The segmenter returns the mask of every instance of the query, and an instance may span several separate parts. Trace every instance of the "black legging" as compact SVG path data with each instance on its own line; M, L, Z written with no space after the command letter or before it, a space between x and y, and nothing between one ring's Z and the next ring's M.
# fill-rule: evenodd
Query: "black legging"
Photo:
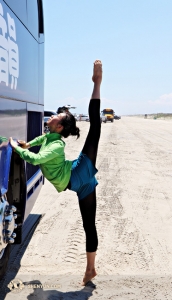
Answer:
M96 191L94 188L94 191L83 199L79 201L79 204L83 222L83 226L85 231L86 237L86 251L89 252L95 252L97 249L98 244L98 240L96 228L95 224L96 210ZM88 156L92 162L94 166L95 166L99 141L101 129L100 114L100 99L92 99L90 100L89 109L90 127L82 152Z

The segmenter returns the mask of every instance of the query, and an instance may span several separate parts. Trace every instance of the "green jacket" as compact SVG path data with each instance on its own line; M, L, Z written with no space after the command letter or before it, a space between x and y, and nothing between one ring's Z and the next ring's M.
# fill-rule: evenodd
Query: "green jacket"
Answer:
M71 172L72 161L65 160L65 154L64 152L65 142L61 139L61 135L57 133L47 133L47 134L37 137L33 140L29 142L30 146L35 146L42 145L38 154L31 152L27 149L24 149L19 146L17 146L15 150L20 156L23 159L29 163L35 165L40 165L40 168L43 174L54 186L58 192L63 191L67 186L70 180Z

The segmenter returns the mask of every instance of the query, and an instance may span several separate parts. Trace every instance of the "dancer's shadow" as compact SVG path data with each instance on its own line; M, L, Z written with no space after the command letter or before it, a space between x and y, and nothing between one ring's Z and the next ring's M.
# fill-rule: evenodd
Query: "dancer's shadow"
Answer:
M72 300L70 299L77 300L87 300L93 295L92 293L95 288L96 290L96 286L90 281L91 282L88 282L86 286L81 289L82 290L76 291L63 292L56 290L44 290L40 288L34 288L34 291L29 295L27 297L28 300L52 300ZM33 280L35 281L28 282L26 283L30 285L41 284L41 282L37 280Z

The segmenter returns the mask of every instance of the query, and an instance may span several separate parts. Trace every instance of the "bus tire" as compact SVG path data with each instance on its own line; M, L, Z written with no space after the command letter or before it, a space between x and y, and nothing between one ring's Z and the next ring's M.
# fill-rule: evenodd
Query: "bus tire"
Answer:
M8 244L4 250L3 256L1 257L0 262L0 280L1 280L5 273L7 269L8 262L10 254L10 246L12 245Z
M6 272L9 258L10 254L11 244L7 244L7 246L2 250L4 251L3 255L0 259L0 280L2 279ZM12 201L10 201L11 197L12 189L11 190L11 186L9 183L8 191L7 193L5 196L8 198L8 203L9 205L12 204ZM8 193L9 197L7 197L7 195Z

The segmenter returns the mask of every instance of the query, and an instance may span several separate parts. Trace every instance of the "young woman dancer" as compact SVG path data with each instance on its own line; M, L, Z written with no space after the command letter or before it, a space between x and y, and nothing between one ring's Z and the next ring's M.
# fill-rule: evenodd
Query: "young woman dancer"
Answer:
M94 63L92 79L94 83L93 90L89 106L90 128L83 148L77 160L71 161L65 160L64 148L65 144L61 137L67 137L70 135L80 136L78 127L76 127L76 121L74 117L70 112L66 112L51 116L47 123L51 132L34 139L27 143L24 141L18 140L19 146L11 137L10 140L11 145L20 156L22 158L28 162L35 165L39 164L43 174L54 186L58 192L68 189L76 192L79 200L79 205L83 222L83 226L86 234L86 250L87 262L86 269L82 284L84 285L96 276L95 263L95 259L98 242L97 232L95 224L96 210L96 186L98 183L95 177L97 170L95 167L101 128L100 115L100 87L102 79L102 64L100 60L96 60ZM41 145L41 148L38 154L33 153L26 149L37 145Z

